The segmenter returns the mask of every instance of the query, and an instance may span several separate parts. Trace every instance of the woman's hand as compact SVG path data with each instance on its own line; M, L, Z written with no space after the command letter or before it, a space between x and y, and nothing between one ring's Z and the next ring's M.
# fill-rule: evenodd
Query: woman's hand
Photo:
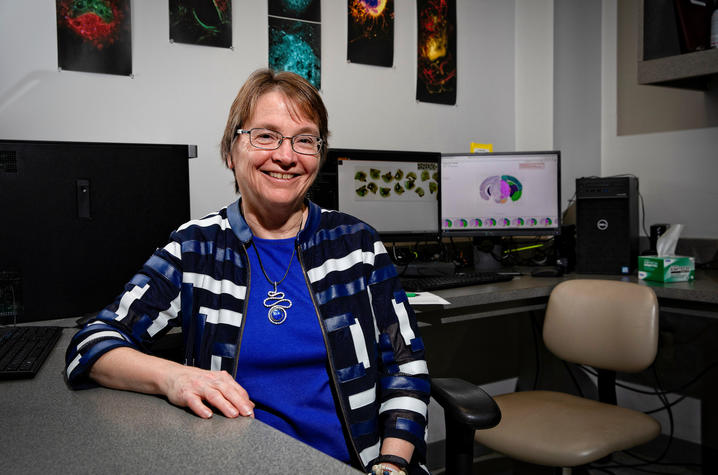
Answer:
M254 405L249 398L248 393L225 371L210 371L192 367L183 366L181 370L168 375L165 384L165 394L173 404L191 409L194 413L203 418L208 418L212 416L212 411L204 402L208 403L220 411L227 417L233 418L239 415L253 417L253 411Z
M187 407L200 417L207 418L211 417L213 412L205 403L214 407L227 417L233 418L240 415L252 417L254 405L245 390L225 371L211 371L182 365L178 363L149 355L127 347L119 347L106 353L95 362L90 371L90 377L102 385L110 388L135 391L143 393L164 395L174 404L181 407Z

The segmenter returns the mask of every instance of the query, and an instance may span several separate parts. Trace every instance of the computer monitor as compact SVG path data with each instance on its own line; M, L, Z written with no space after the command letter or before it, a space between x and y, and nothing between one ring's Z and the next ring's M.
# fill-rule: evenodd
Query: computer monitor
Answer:
M385 242L435 240L439 239L438 214L438 164L441 153L401 151L344 149L330 149L326 162L310 194L310 198L323 206L345 212L363 220L375 228Z
M140 144L0 140L0 315L4 323L14 320L31 321L86 315L100 310L111 303L156 248L166 245L171 231L190 218L188 158L196 156L196 146L185 145Z
M440 161L439 227L443 236L488 237L554 235L560 233L560 151L542 151L538 152L504 152L469 154L442 154Z

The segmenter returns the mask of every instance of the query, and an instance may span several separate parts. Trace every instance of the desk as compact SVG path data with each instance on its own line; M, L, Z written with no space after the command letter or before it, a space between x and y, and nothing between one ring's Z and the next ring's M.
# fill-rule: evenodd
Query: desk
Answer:
M565 387L574 388L562 365L553 365L546 348L536 348L535 341L540 339L540 332L532 333L531 321L527 314L540 320L553 287L564 280L582 278L637 281L637 276L571 275L559 278L520 276L508 282L442 290L434 292L451 303L446 305L416 307L418 321L423 322L422 335L425 339L430 373L435 377L461 377L479 385L519 377L519 387L531 387L537 374L536 361L540 357L542 382L549 388L560 377ZM718 358L718 271L697 271L695 281L669 284L638 280L640 285L650 286L655 291L660 305L662 338L667 332L676 336L699 335L695 340L673 348L674 351L659 351L656 366L665 377L664 388L674 388L684 383L709 363L715 362ZM718 465L718 388L715 371L704 377L700 385L689 388L686 393L700 400L700 436L704 449L703 458L706 467ZM648 386L652 384L652 375L647 371L630 380ZM665 350L668 340L661 340Z
M101 388L79 391L68 390L62 377L65 349L75 329L67 329L37 376L32 380L0 382L0 448L4 473L99 472L152 473L187 473L222 472L251 473L260 468L261 473L361 473L255 420L241 418L231 420L216 414L211 420L203 420L156 397ZM417 309L419 320L435 325L543 309L552 288L561 281L570 278L622 278L609 276L570 276L562 278L538 278L522 276L503 283L444 290L437 292L452 305ZM690 283L663 284L642 282L653 287L663 308L693 313L701 317L718 318L718 272L697 272L697 280ZM718 425L706 420L704 427L704 443L716 439Z
M649 286L655 291L663 311L665 308L718 319L718 271L697 271L695 282L665 283L638 280L636 276L618 276L579 274L572 274L562 277L533 277L529 275L519 276L508 282L441 290L435 293L451 303L447 306L423 306L416 309L419 320L425 323L434 324L439 323L444 324L479 318L543 309L554 286L565 280L579 278L625 280Z
M67 389L62 376L65 349L76 329L65 329L60 340L36 377L26 380L0 382L0 450L3 473L255 473L270 474L305 473L362 473L256 420L244 418L231 419L215 414L211 420L204 420L172 405L162 398L134 393L101 388L78 391ZM71 326L72 320L43 323Z

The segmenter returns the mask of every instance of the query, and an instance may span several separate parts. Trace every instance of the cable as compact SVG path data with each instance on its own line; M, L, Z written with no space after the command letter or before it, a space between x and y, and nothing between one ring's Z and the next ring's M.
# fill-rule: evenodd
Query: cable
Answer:
M669 422L669 429L668 440L661 454L653 459L649 459L627 450L621 452L642 462L633 464L623 463L614 463L613 465L597 466L593 464L588 464L593 468L601 470L613 468L630 468L640 472L664 474L672 472L654 471L642 468L650 465L688 467L686 466L702 467L702 464L691 462L662 462L668 452L674 439L675 423L671 407L686 398L686 395L682 396L670 403L666 395L673 391L667 391L663 387L656 367L654 363L651 368L655 381L655 391L645 391L625 385L617 384L617 385L639 393L656 395L663 404L660 408L646 412L647 414L664 410L667 411ZM680 387L683 388L691 385L704 376L707 372L716 367L718 363L712 363L705 368L687 383ZM582 365L578 367L587 373L595 376L596 373Z
M660 465L662 459L666 456L674 438L674 430L675 426L674 421L673 414L660 381L655 365L653 363L651 367L654 377L657 391L655 392L658 398L663 402L669 418L669 431L668 440L660 455L653 459L646 459L627 450L621 451L642 461L642 463L633 464L615 463L613 465L605 466L602 468L631 468L640 471L650 473L667 473L665 472L657 472L646 470L639 468L651 465Z
M616 385L620 387L637 393L649 395L657 395L662 394L666 395L675 393L679 393L696 383L707 373L718 366L718 362L713 362L698 373L693 378L679 386L666 391L663 393L658 393L654 391L650 391L644 390L628 385L624 383L616 382ZM597 376L597 372L591 368L584 365L578 365L582 370L594 376Z
M671 402L666 406L663 406L652 410L644 411L643 412L648 415L663 411L670 407L672 407L684 400L687 396L688 395L682 395L675 400Z

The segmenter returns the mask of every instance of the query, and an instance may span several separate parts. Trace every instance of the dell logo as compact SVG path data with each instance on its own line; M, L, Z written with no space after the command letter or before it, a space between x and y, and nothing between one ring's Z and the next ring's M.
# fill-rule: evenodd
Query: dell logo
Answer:
M601 231L605 231L608 227L608 221L604 218L600 219L596 222L596 227Z

